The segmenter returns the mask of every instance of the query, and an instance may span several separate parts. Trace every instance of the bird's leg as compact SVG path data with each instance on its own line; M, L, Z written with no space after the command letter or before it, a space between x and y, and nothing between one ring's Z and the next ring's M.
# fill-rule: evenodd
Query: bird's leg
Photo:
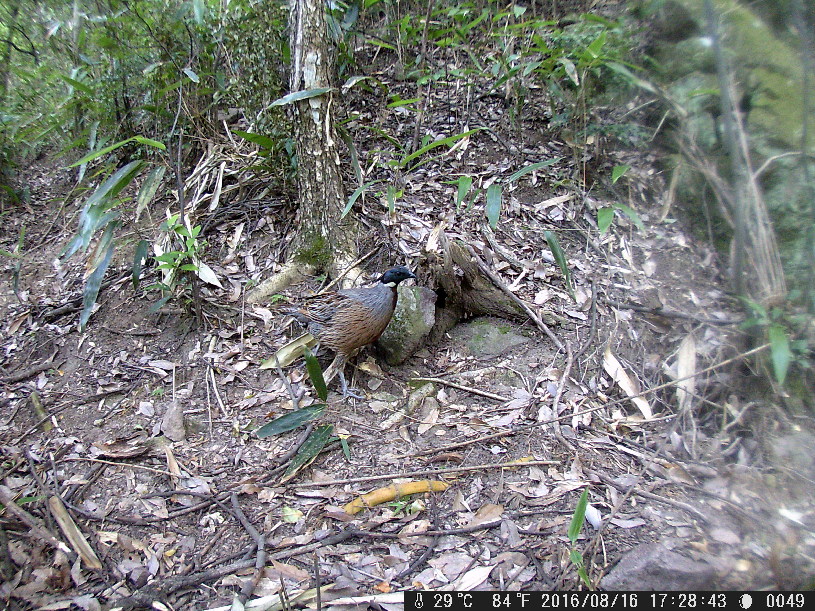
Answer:
M335 376L339 377L342 395L345 399L349 398L362 399L366 398L358 390L348 387L343 371L348 358L344 354L338 353L324 373L324 379L327 385Z
M343 371L341 369L337 371L341 386L341 390L344 399L352 398L360 400L364 399L365 397L359 390L352 388L348 387Z

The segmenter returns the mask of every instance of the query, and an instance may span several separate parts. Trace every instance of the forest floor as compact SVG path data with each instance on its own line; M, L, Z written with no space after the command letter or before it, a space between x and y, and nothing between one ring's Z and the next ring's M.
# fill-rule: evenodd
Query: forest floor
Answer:
M815 574L815 493L811 421L788 416L766 398L746 364L741 310L729 295L720 256L687 230L671 206L656 154L614 146L602 138L580 151L548 131L544 120L508 121L502 100L487 95L473 100L470 112L486 129L405 177L395 217L374 197L354 209L365 229L359 252L376 251L363 265L374 276L393 264L407 264L421 275L422 249L436 224L444 221L448 235L470 244L513 292L552 321L550 327L574 358L570 362L531 321L465 321L401 365L390 368L368 348L346 372L366 398L347 402L333 391L318 424L331 424L339 439L288 479L283 473L302 442L303 427L261 440L254 430L293 409L292 392L302 408L317 400L301 362L286 368L285 378L259 365L287 340L285 318L245 302L247 283L265 279L279 267L296 210L263 193L261 170L230 177L233 185L251 175L240 200L224 196L215 211L190 207L208 242L204 258L224 287L202 287L202 325L176 301L152 314L156 294L132 289L128 257L139 237L152 237L172 198L159 199L140 223L130 225L111 267L86 331L78 331L84 267L81 256L59 259L76 226L83 198L61 205L73 186L70 171L43 161L19 170L30 201L5 211L0 247L11 252L25 226L23 257L2 260L0 418L1 493L19 508L0 515L4 598L9 608L89 609L162 600L173 609L208 609L230 604L235 593L254 578L253 598L280 593L313 606L317 583L324 608L355 602L400 609L399 592L411 589L565 590L583 588L570 549L581 551L592 587L604 589L793 589L812 585ZM507 186L496 231L487 230L482 201L457 208L451 178L470 174L481 187L534 161L561 160ZM342 507L362 494L399 481L445 480L447 489L393 500L349 516ZM225 138L203 166L201 193L210 193L221 162L242 157L248 149ZM357 122L392 126L400 121L399 109L368 103L359 95ZM428 108L429 129L448 136L456 106L440 94ZM638 212L642 229L622 214L604 235L595 227L597 209L622 202ZM554 230L566 254L575 289L572 300L543 231ZM620 163L632 168L618 184L623 196L602 188L580 193L571 178L598 185ZM582 490L590 490L587 519L574 545L566 535ZM77 560L76 535L56 519L62 505L91 547ZM358 142L360 157L371 159L382 143ZM258 535L264 537L263 570L256 570ZM480 327L494 329L486 344L473 341ZM291 287L290 297L316 291L314 285ZM412 83L389 83L407 98ZM411 139L412 122L397 137ZM142 287L158 274L146 269Z

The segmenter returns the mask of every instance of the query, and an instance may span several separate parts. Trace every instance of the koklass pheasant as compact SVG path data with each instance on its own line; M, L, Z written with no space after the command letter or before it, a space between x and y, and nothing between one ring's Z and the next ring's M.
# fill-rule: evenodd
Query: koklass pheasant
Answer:
M344 397L350 394L343 372L346 361L357 349L374 342L379 338L392 318L398 298L397 286L401 281L417 277L405 267L397 266L386 271L373 287L343 289L306 298L299 306L283 307L282 311L292 315L300 322L307 326L308 331L323 345L335 352L336 356L324 375L329 382L335 374L339 376Z

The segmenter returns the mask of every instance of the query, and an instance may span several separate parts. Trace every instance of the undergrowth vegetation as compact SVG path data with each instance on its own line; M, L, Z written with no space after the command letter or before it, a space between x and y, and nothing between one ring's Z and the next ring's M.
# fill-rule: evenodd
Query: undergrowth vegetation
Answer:
M184 185L194 161L213 138L244 138L259 146L261 162L271 181L285 187L297 165L284 110L289 58L286 2L147 0L61 3L12 0L0 8L5 42L0 95L0 177L3 202L11 206L26 196L15 176L18 165L46 153L74 171L72 198L82 207L77 231L64 254L84 253L87 267L82 326L90 317L101 281L116 246L128 245L137 273L165 273L163 280L138 284L161 304L174 297L190 299L194 277L209 283L213 276L201 263L206 241L186 215ZM424 165L488 128L464 109L452 109L447 133L424 129L427 92L434 87L464 88L472 95L497 98L507 110L508 130L521 131L524 122L541 123L549 136L564 140L573 159L573 175L561 177L581 193L597 190L611 192L626 170L607 171L586 151L602 141L632 148L644 143L651 132L621 111L609 119L610 108L622 108L640 92L656 92L640 71L642 27L627 14L612 18L587 10L588 3L566 2L558 15L538 4L508 4L492 0L423 3L388 0L330 3L328 25L337 50L338 90L363 90L373 103L399 111L417 126L411 140L387 126L357 123L353 114L339 118L356 182L344 212L349 214L361 196L371 190L394 216L404 195L403 185ZM455 176L457 212L477 212L493 229L500 222L505 188L517 179L557 161L552 158L522 165L486 185L475 184L470 176ZM155 201L169 198L173 201L161 216L174 222L138 230L141 240L124 237ZM597 224L603 232L621 215L642 226L634 210L622 202L597 212ZM371 133L382 142L376 158L367 167L359 161L354 142ZM768 332L801 339L804 329L759 315L755 320ZM401 84L410 83L416 95L408 98L377 76L381 67L389 68ZM787 254L788 268L798 275L811 275L796 238L796 250ZM168 267L176 274L168 283Z

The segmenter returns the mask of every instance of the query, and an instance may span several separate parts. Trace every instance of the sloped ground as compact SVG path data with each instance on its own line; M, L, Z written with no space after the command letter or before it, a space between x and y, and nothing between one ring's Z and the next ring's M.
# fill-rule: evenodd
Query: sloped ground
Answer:
M77 332L82 270L80 260L54 263L76 223L77 204L58 207L70 184L64 171L38 166L23 173L32 193L30 207L8 211L0 247L12 251L23 224L27 233L16 293L12 260L3 260L2 494L20 507L2 514L4 595L11 609L68 601L89 610L124 599L137 604L163 598L178 610L225 606L248 581L257 580L253 598L285 590L290 599L320 583L325 607L338 597L361 596L398 608L388 594L408 589L573 589L581 587L566 533L580 493L588 487L591 509L577 544L594 587L796 588L812 584L812 440L807 421L792 419L762 400L744 360L738 310L727 296L717 255L695 241L678 222L662 220L662 182L653 158L600 141L573 166L573 150L545 130L544 118L530 111L519 127L511 125L499 100L476 98L471 113L489 129L404 178L405 192L394 217L372 196L356 210L368 230L359 252L382 245L365 264L373 275L394 263L420 266L422 247L437 222L471 245L514 293L556 322L550 327L574 357L571 362L531 323L471 320L396 368L363 353L353 379L367 399L344 404L334 393L319 424L329 423L344 442L331 442L315 461L282 483L304 429L260 440L252 433L260 424L317 399L301 365L288 368L284 379L258 365L287 340L280 316L244 305L246 282L267 277L279 263L294 209L267 196L242 207L225 203L206 219L207 260L225 288L204 287L202 329L177 303L151 315L154 296L132 291L126 255L113 265L86 333ZM494 234L484 229L483 200L457 211L451 179L465 173L483 186L532 162L562 158L505 189L501 219ZM621 200L575 190L574 174L601 176L619 162L631 165L624 202L638 211L644 230L621 215L603 236L594 225L597 209ZM341 509L360 494L404 479L445 481L448 489L371 507L351 517ZM101 563L94 571L48 539L69 540L54 519L59 498ZM357 123L402 125L398 109L359 99ZM573 302L544 237L544 230L555 231L566 254L576 290ZM436 134L456 133L442 108L450 92L436 92L427 115ZM238 156L227 144L204 163L203 180L213 179L221 160ZM631 548L646 567L622 569L607 582L602 579ZM370 129L357 145L362 159L383 147ZM245 193L258 194L262 172L244 173ZM485 330L512 340L504 348L477 338ZM409 99L412 84L389 82L390 91ZM655 542L672 549L678 558L642 545ZM155 205L154 218L161 218L169 200ZM266 542L258 563L257 534ZM318 288L293 287L291 296ZM149 223L134 231L151 236Z

